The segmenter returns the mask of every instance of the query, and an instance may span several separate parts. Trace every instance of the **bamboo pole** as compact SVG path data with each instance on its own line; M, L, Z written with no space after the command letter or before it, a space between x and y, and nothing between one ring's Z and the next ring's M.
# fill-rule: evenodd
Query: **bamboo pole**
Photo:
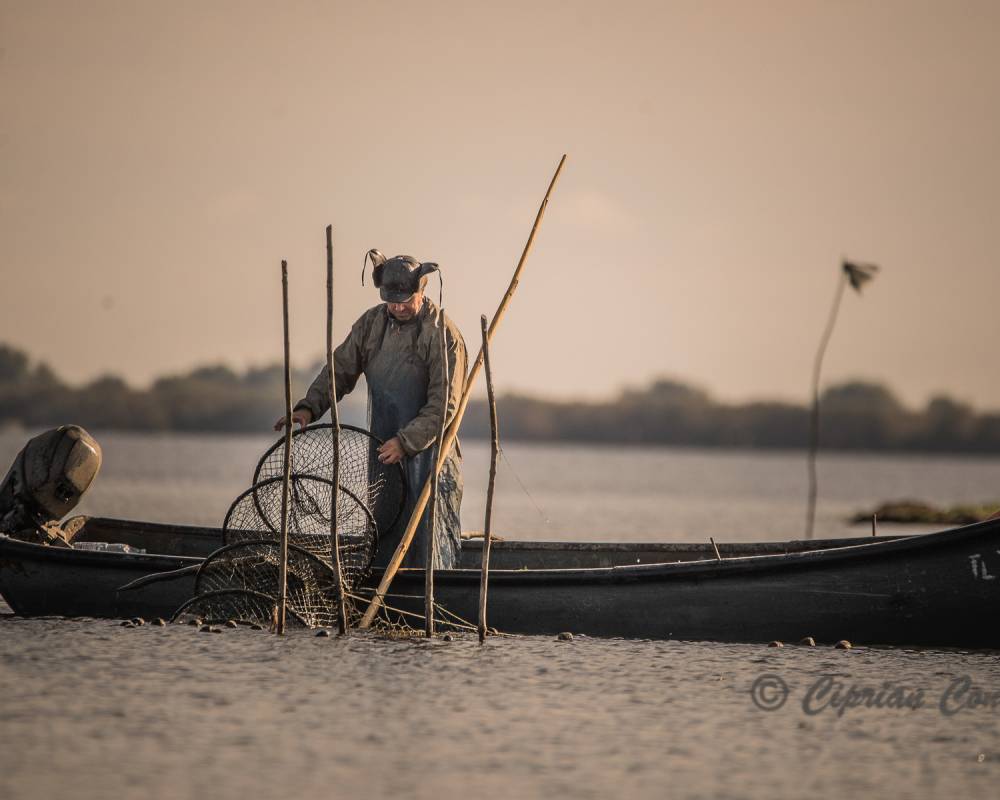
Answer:
M359 628L369 628L409 547L429 498L432 478L428 477L418 498L409 522L360 623ZM517 288L521 274L546 208L551 193L558 179L566 159L563 155L551 180L510 283L493 317L488 333L491 341L503 317ZM476 379L483 363L483 354L481 349L471 369L456 413L446 432L443 446L438 454L435 471L440 469L446 456L454 443Z
M425 563L425 634L429 638L434 636L434 571L436 552L436 518L439 484L439 469L435 469L432 476L432 484L429 503L429 530ZM451 395L450 372L448 360L447 331L443 305L439 310L439 322L441 329L440 343L445 403L436 440L437 453L440 453L444 438L446 426L447 408Z
M480 644L484 643L487 631L487 593L490 550L491 546L492 514L499 449L498 420L488 345L489 341L486 315L481 316L482 349L490 419L491 441L491 457L486 502L481 568L479 601L478 634Z
M287 261L282 260L281 265L283 312L284 378L285 412L283 473L281 508L279 591L277 611L276 632L280 635L284 634L287 599L288 531L288 508L291 465L292 414L291 401L290 355Z
M333 337L333 265L332 224L326 227L327 267L327 364L329 380L329 390L333 455L330 536L333 563L338 594L338 628L340 636L346 634L348 625L346 610L345 591L340 553L338 523L340 464L340 431L339 412L337 404L334 362Z

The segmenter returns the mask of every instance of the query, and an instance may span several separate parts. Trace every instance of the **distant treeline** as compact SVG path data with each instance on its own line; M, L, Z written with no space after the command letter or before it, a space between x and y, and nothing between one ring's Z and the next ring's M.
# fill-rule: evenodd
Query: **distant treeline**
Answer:
M801 448L808 445L809 407L781 402L720 403L698 388L670 380L660 380L641 390L626 390L610 402L560 402L513 395L497 398L501 438L602 443L748 448ZM934 397L923 410L909 410L884 385L857 381L833 386L821 394L821 445L827 449L1000 453L1000 412L978 413L969 406L944 396ZM486 436L489 428L483 402L471 404L463 430L464 436Z
M263 432L269 430L283 403L282 369L276 365L236 372L225 366L200 367L187 373L158 379L148 390L133 389L119 378L107 375L82 386L69 387L44 364L33 364L25 353L0 344L0 424L19 423L27 427L43 427L72 422L96 430ZM498 401L502 440L752 448L800 448L807 445L809 410L806 406L780 402L720 403L701 390L679 382L660 380L641 390L627 390L609 402L564 402L513 395L502 396ZM830 387L821 398L821 443L831 449L1000 453L1000 412L983 413L945 396L935 397L921 410L908 409L886 388L874 383L852 382ZM473 400L462 427L462 437L477 438L489 435L485 402ZM293 373L293 395L299 398L321 365ZM343 415L345 421L362 422L364 396L357 396Z
M67 386L45 363L33 364L25 353L0 343L0 425L13 422L29 427L47 427L71 422L96 430L244 432L269 430L284 407L283 368L279 365L254 368L238 373L226 366L204 366L186 373L157 379L148 390L133 389L118 377L108 374L81 386ZM305 370L293 370L293 402L302 396L321 366L318 362Z

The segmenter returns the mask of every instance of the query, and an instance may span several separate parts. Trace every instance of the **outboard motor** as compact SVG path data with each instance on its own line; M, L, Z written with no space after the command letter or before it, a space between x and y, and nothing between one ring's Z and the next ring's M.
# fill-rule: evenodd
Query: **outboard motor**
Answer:
M41 434L31 439L19 453L0 486L0 532L50 544L68 545L55 524L76 506L97 475L102 461L102 453L98 442L80 426L67 425Z

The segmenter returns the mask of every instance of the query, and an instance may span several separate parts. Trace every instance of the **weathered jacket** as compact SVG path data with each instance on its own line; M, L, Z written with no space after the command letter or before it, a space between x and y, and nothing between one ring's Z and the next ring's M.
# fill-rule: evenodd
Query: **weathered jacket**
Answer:
M403 326L420 325L416 346L417 354L427 366L429 378L426 403L415 418L397 432L407 456L412 456L434 444L441 421L442 410L447 406L447 422L453 418L464 389L467 366L467 356L464 340L456 325L445 315L451 394L446 391L443 380L441 357L440 330L437 326L440 309L426 297L423 306L415 318L402 323L391 317L385 303L367 310L354 324L347 338L334 352L337 400L352 391L368 363L380 349L384 336ZM309 388L306 395L294 408L307 408L315 421L329 410L329 378L325 365Z

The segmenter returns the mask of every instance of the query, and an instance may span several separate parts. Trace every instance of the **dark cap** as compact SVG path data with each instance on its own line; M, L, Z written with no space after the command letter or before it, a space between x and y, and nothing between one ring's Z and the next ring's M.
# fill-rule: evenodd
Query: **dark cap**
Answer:
M429 262L422 263L410 256L402 255L387 259L378 250L370 250L367 254L374 266L372 275L375 286L380 289L380 295L383 302L400 303L408 301L421 287L422 278L438 269L438 264Z

